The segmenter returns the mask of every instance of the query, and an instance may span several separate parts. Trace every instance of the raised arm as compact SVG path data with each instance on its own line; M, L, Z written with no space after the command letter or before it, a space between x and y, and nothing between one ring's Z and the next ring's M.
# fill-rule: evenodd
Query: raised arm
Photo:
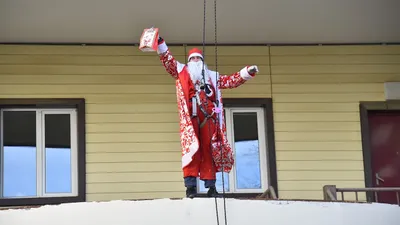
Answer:
M247 81L253 78L258 71L258 70L257 66L253 65L254 66L247 66L235 73L230 75L220 75L218 81L219 85L218 85L220 89L230 89L238 87L243 84Z
M181 63L177 61L171 53L169 49L164 40L160 37L158 41L158 47L157 52L159 56L162 63L166 70L173 78L178 79L178 75L180 70L183 68L184 64Z

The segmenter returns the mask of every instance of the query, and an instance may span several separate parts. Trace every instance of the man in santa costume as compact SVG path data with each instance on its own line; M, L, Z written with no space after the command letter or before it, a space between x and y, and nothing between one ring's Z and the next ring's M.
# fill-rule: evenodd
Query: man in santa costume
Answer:
M197 190L197 176L205 182L205 188L209 188L207 194L210 198L218 194L215 187L216 179L216 172L230 172L234 162L233 152L227 140L225 123L222 104L222 98L220 89L235 88L243 84L248 80L253 78L258 71L257 66L247 66L232 75L222 75L214 71L208 70L207 66L204 62L202 51L196 48L189 51L187 64L183 64L177 61L171 53L164 40L159 36L157 53L166 70L176 81L176 90L178 107L180 122L180 136L182 151L182 163L184 182L186 188L186 196L191 198L195 197Z

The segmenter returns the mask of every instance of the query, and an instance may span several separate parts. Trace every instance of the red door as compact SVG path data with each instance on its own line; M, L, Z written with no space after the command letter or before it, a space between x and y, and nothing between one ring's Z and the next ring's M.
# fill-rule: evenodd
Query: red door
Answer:
M400 187L400 112L369 112L369 124L370 134L371 152L372 174L372 179L374 187ZM396 192L378 192L378 197L377 201L383 203L388 203L397 204Z

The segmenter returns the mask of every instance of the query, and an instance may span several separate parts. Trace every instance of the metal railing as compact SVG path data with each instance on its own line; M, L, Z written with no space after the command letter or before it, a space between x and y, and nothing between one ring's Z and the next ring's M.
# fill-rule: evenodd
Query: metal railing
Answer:
M400 187L385 187L363 188L338 188L334 185L325 185L323 188L324 200L337 201L339 201L337 195L338 192L341 193L341 201L345 201L344 197L344 193L347 192L354 192L355 194L356 202L360 202L358 193L362 192L367 194L367 202L379 202L378 193L381 192L394 192L396 195L397 205L399 205L400 207ZM373 197L368 193L374 193Z

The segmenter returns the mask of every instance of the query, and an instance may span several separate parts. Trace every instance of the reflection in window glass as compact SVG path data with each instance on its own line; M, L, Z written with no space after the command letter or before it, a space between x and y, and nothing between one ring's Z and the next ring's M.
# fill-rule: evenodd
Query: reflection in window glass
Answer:
M46 178L45 187L46 193L68 193L72 192L71 179L71 154L70 115L68 114L45 114L45 180Z
M233 116L235 151L236 160L235 164L236 182L236 189L261 189L261 178L259 148L258 134L257 117L257 112L248 112L244 113L234 112Z
M36 196L37 189L36 164L36 111L3 111L3 151L4 157L2 160L3 166L3 198L22 197L29 197Z

